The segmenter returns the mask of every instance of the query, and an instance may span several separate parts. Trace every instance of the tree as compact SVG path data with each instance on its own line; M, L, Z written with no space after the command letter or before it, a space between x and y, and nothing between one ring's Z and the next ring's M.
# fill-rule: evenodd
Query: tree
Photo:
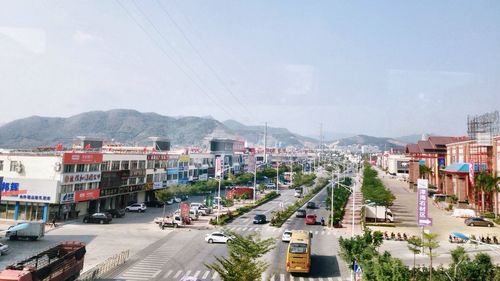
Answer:
M427 178L433 174L433 172L431 168L425 165L420 165L419 173L421 178L425 178L427 175Z
M422 239L416 236L413 236L408 239L408 249L412 252L414 257L413 262L413 278L415 281L415 275L416 259L416 255L421 253L422 241Z
M165 202L173 198L174 197L174 193L169 189L162 189L155 191L155 196L159 201L164 202Z
M433 258L437 256L437 254L432 252L434 251L433 250L438 248L439 247L439 243L437 239L438 234L434 233L424 233L423 248L428 250L428 253L426 253L429 257L430 258L429 275L430 279L428 280L432 281L433 262Z
M222 280L227 281L256 281L261 279L261 276L268 266L266 262L259 260L262 256L271 250L275 241L273 238L262 240L259 235L255 233L245 236L243 236L233 232L225 232L233 238L228 244L228 258L224 257L216 257L216 262L209 264L205 264L206 267L215 271L218 273Z

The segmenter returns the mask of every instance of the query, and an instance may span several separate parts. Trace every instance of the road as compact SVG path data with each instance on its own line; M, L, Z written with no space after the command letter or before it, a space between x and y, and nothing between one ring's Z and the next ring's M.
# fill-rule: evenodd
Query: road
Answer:
M205 264L214 262L216 256L227 256L227 248L225 244L209 244L204 241L204 236L214 230L197 230L175 229L163 238L154 243L135 255L125 264L107 276L102 280L128 280L135 281L158 280L179 280L184 276L192 276L204 280L219 280L217 273L206 268ZM293 197L294 190L281 190L281 196L236 219L223 228L241 234L256 232L260 234L262 238L276 238L276 248L265 257L270 265L268 271L263 275L263 279L276 280L291 280L289 275L284 270L284 257L287 245L280 240L284 228L303 229L310 229L314 232L313 255L313 273L305 278L298 277L297 280L342 280L339 268L339 262L336 257L337 243L336 237L332 231L328 231L320 226L305 226L303 220L293 217L281 228L272 227L267 224L253 225L253 218L255 214L265 214L269 220L273 211L290 205L297 199ZM324 199L327 192L323 191L312 200L320 204ZM326 212L323 206L313 211L320 216L327 216Z

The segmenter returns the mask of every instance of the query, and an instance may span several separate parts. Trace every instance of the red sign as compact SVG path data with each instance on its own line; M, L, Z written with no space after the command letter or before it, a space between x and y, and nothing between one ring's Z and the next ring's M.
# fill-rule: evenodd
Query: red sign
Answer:
M102 162L103 156L101 153L64 153L64 155L63 160L64 164L97 164Z
M96 199L98 199L100 195L100 190L98 189L94 189L92 190L88 190L76 191L75 194L75 200L76 202L85 201Z
M189 218L190 206L190 204L185 202L184 202L180 204L180 211L181 211L180 213L182 218Z

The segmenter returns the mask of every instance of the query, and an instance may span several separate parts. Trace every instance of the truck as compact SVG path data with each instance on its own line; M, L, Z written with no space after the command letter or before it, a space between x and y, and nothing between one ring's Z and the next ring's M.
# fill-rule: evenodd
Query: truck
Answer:
M159 227L163 229L165 227L172 227L176 228L187 224L189 223L185 223L180 216L181 215L173 215L175 216L156 217L154 220L155 223L159 224Z
M210 214L213 212L212 208L208 207L201 203L191 203L191 209L196 210L199 216L200 215L205 216Z
M298 187L294 189L296 190L295 191L294 196L299 198L302 197L303 193L303 189L302 187Z
M384 206L368 205L369 206L365 206L365 221L384 222L394 222L394 218L392 213L390 209Z
M85 243L78 241L64 241L50 247L27 258L7 266L4 270L0 272L0 281L38 281L42 280L63 281L76 280L83 268L84 260L84 256L86 252Z
M23 222L9 227L6 232L6 238L9 238L11 240L25 239L36 240L44 236L45 230L45 224L42 222Z

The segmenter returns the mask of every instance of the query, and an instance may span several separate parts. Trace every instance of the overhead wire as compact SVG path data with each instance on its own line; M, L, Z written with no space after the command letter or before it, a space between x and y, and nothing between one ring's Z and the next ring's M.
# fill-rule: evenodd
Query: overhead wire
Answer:
M223 87L234 99L247 113L251 117L252 115L248 109L239 99L223 80L217 72L205 59L200 52L195 46L183 30L160 1L156 0L161 9L166 15L168 19L172 22L175 27L181 34L186 41L192 48L203 63L212 73Z
M212 103L223 111L232 118L234 118L233 114L228 111L225 107L216 102L214 98L210 96L200 84L179 64L152 36L146 29L132 14L119 0L114 0L126 13L133 21L146 35L150 40L161 52L164 55L193 83ZM153 28L159 33L158 29L154 25L147 17L145 17L148 22L153 25ZM132 1L137 8L138 6ZM142 15L142 11L138 9ZM161 34L160 32L160 36L164 36Z

